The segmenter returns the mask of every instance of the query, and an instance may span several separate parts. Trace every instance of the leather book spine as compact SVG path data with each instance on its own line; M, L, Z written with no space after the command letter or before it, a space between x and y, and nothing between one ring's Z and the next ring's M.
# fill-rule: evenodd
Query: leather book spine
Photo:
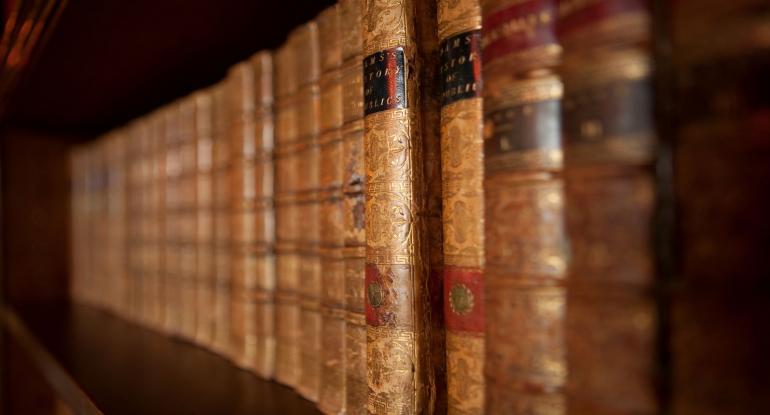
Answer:
M294 39L293 46L295 73L297 81L297 115L298 171L302 173L297 185L300 264L299 273L302 283L298 284L301 322L300 365L300 374L296 388L301 395L312 401L317 401L320 385L321 316L320 311L321 282L320 267L320 237L319 170L320 106L319 81L320 73L319 48L317 23L313 21L296 28L290 35Z
M197 216L195 201L196 183L195 175L196 169L195 117L195 105L194 96L185 96L179 103L180 118L179 122L178 167L179 171L177 185L178 208L177 223L177 239L179 246L179 259L180 325L180 335L190 341L194 341L198 315L196 307L197 246L196 242Z
M363 20L364 150L366 177L365 202L366 230L365 311L367 326L367 412L372 413L427 413L442 412L445 392L442 382L444 352L441 301L441 277L431 276L431 265L440 264L441 245L431 247L430 243L440 237L440 197L432 193L437 177L440 189L438 154L437 128L438 108L431 108L432 100L423 101L421 84L429 93L435 90L433 77L424 77L436 67L423 68L438 50L435 35L435 3L399 1L365 0ZM437 112L422 125L422 115L429 115L431 110ZM433 154L433 159L426 165L426 154ZM429 227L438 224L439 230Z
M770 129L769 125L770 103L767 75L770 70L770 44L766 35L770 24L767 2L759 0L722 2L682 0L666 3L667 22L672 31L669 56L672 84L662 91L673 90L672 118L673 200L676 211L673 245L676 251L669 311L671 394L671 413L682 414L727 415L767 413L770 409L770 362L767 358L767 347L770 343L766 320L770 263L767 259L770 230L770 195L767 190L770 174Z
M231 120L226 80L222 80L217 84L212 93L212 107L213 117L212 132L213 152L212 167L213 189L214 251L214 335L212 347L213 351L224 356L228 355L230 348L230 319L231 281L231 222L231 151L228 132Z
M231 349L229 354L232 361L241 368L248 368L254 362L254 315L253 304L249 300L254 289L256 269L253 250L256 236L254 227L255 215L254 209L255 199L254 168L255 124L255 81L253 68L247 60L233 66L227 76L227 87L229 91L230 107L232 118L229 132L232 166L232 214L231 218L232 240L232 278L230 312Z
M342 62L341 69L342 114L343 122L341 133L343 143L342 147L343 237L344 284L345 294L345 412L352 415L366 414L367 387L366 372L366 325L364 309L365 253L366 246L364 204L365 175L363 149L363 131L362 62L363 58L362 39L362 26L363 0L342 0L339 4L340 48Z
M129 125L129 180L128 195L129 201L128 224L129 287L129 313L128 318L132 321L137 322L141 321L141 310L143 267L144 222L146 218L143 208L143 179L142 137L146 127L146 119L142 117Z
M275 295L276 345L275 379L279 382L291 386L296 385L299 377L300 359L300 314L298 298L299 280L299 253L298 249L299 219L296 191L300 173L298 159L297 123L298 115L296 104L297 98L297 84L295 72L294 38L290 37L285 44L278 49L275 56L275 88L276 98L275 115L276 119L275 144L276 262L276 291Z
M556 9L554 0L483 0L482 5L482 63L484 86L485 295L487 315L494 316L494 322L486 326L485 380L487 384L485 410L490 413L565 413L564 388L567 373L564 336L566 245L563 212L562 150L560 136L560 103L563 85L552 69L558 63L561 49L555 38Z
M344 265L342 251L344 243L343 222L342 178L343 174L341 129L342 121L341 49L340 42L339 7L335 5L324 10L317 19L320 49L320 141L319 191L320 211L321 294L321 321L320 388L317 407L325 414L340 414L345 412L345 315L344 304L345 296Z
M150 198L149 202L150 226L150 241L147 252L149 285L148 302L148 317L149 326L158 331L163 332L165 315L165 295L164 290L165 270L164 266L165 252L165 127L166 120L165 108L160 108L153 113L150 126L149 137L149 152L148 157L150 176Z
M483 138L482 134L483 120L481 65L481 9L478 0L464 0L460 1L438 0L438 35L440 43L441 155L443 197L444 303L446 336L448 414L484 414L484 298L483 269L484 253Z
M164 141L163 168L161 174L164 181L161 208L164 215L163 226L163 265L162 290L164 294L164 299L162 303L163 312L163 330L166 334L176 336L181 334L180 248L178 231L177 226L179 214L178 198L179 182L179 136L180 114L178 102L173 102L162 108L162 113L165 118L163 137Z
M107 209L109 217L109 277L113 280L111 296L111 311L118 316L124 316L126 305L126 225L125 217L126 213L126 145L125 128L120 128L112 131L107 137L107 156L109 171L108 184Z
M654 170L656 134L650 44L650 11L643 0L604 0L584 3L561 2L559 12L558 30L564 50L560 72L565 87L562 109L562 132L564 159L566 220L571 252L567 275L567 300L565 330L569 371L566 389L567 411L576 414L659 414L657 377L658 373L656 292L657 288L654 245L654 218L656 195Z
M250 62L255 72L255 129L253 181L254 185L255 245L253 249L255 271L253 288L250 292L249 304L253 307L254 319L254 360L252 368L258 375L268 379L273 377L275 362L275 308L274 304L275 286L275 227L274 204L274 165L273 161L274 139L273 94L273 58L271 53L263 51L251 57ZM252 150L245 148L244 153L251 154Z
M195 201L196 227L195 231L196 251L196 273L195 277L196 295L196 312L199 317L196 321L195 340L200 346L209 347L213 341L214 331L214 246L213 235L214 223L213 200L213 123L212 88L195 93L194 98L195 103L194 136L196 152L195 167Z

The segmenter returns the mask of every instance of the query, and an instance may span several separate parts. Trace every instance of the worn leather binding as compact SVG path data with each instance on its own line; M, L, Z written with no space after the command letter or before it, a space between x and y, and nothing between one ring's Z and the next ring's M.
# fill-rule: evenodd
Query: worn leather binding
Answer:
M299 280L299 254L298 249L299 221L296 193L298 180L300 176L297 147L297 88L294 48L295 38L290 37L285 44L278 49L275 56L275 91L276 95L275 116L276 125L275 138L275 163L276 241L276 333L276 357L275 376L276 380L289 386L295 386L299 377L300 359L300 318L298 298Z
M321 326L320 387L317 407L326 414L344 414L345 402L345 312L344 307L345 295L344 266L342 249L344 244L343 221L342 178L343 174L341 125L343 121L342 104L340 27L338 5L323 10L317 19L320 50L320 141L320 174L319 179L321 278Z
M293 47L295 71L298 91L296 100L297 114L298 168L301 175L297 183L297 201L299 228L299 249L300 257L299 272L301 283L298 284L301 323L300 328L301 337L300 350L300 374L296 388L299 393L309 400L317 402L320 385L321 318L320 309L321 296L320 221L319 187L320 135L320 105L319 82L320 71L318 30L316 21L312 21L297 28L291 33Z
M726 2L686 0L666 4L672 30L670 59L673 65L675 125L673 132L674 200L677 216L674 243L679 257L673 272L674 281L670 312L671 412L681 414L748 414L767 413L770 408L770 364L766 356L770 341L766 321L770 264L767 260L770 230L770 196L767 191L770 153L768 119L770 108L767 74L770 69L770 44L766 35L770 22L767 2L756 0Z
M180 320L181 324L179 333L184 338L191 341L195 338L198 314L196 307L196 300L197 246L196 242L197 216L195 201L196 182L195 178L196 168L195 115L195 102L193 96L188 96L181 99L179 103L180 118L179 122L178 153L177 205L178 210L176 227L177 239L179 246L179 263Z
M441 159L443 187L444 309L446 325L446 339L448 414L484 414L484 342L483 231L483 122L481 64L481 9L477 0L452 1L438 0L438 36L440 41L441 129Z
M652 62L650 50L650 13L645 0L605 0L587 3L561 2L559 12L559 33L564 49L561 73L565 88L562 111L562 131L565 153L565 202L568 207L566 218L572 257L567 272L568 285L566 331L568 366L567 407L569 414L657 414L660 410L657 393L658 355L656 350L658 323L655 298L657 282L653 247L656 194L654 171L656 132L653 102Z
M486 327L486 412L491 413L522 413L561 414L565 412L564 389L567 373L564 336L566 246L563 213L562 151L560 137L560 103L563 85L552 70L559 59L560 49L555 37L556 10L554 1L542 0L517 1L505 0L482 0L482 51L484 94L485 281L486 314L495 317Z
M179 165L180 113L177 102L173 102L163 107L162 113L165 119L163 134L164 153L160 155L162 159L162 169L161 174L163 181L161 211L163 215L163 271L161 284L164 297L162 302L163 330L168 335L181 335L181 279L180 244L178 231L179 207L179 182L180 170Z
M214 332L212 350L227 357L230 349L230 321L231 277L232 273L230 257L231 239L231 167L231 151L228 133L231 117L226 79L218 83L212 93L212 108L213 118L212 131L213 157L212 162L213 196L212 200L214 228L213 238L214 244L214 307L212 311L214 315Z
M272 61L269 52L260 52L247 61L236 64L228 75L232 114L231 134L232 156L232 273L231 323L232 345L231 358L241 366L269 378L272 374L272 355L274 351L272 343L272 293L274 281L273 234L272 211L272 152L273 138L271 105L272 101Z
M343 126L341 132L343 141L342 150L343 231L344 239L344 276L346 322L345 329L345 409L347 414L364 414L366 410L367 389L366 370L366 324L364 314L365 239L364 194L365 181L363 143L362 53L362 29L363 0L343 0L339 2L340 44L342 62L341 73L342 105Z
M420 91L435 92L434 78L425 76L433 71L437 52L435 2L366 0L363 15L364 149L366 177L366 236L365 312L367 324L367 377L368 387L367 410L371 413L426 413L443 412L445 404L443 333L441 303L441 277L431 275L431 265L440 264L440 196L430 193L437 183L440 190L437 120L436 96L423 102ZM421 118L432 110L436 113L422 125ZM433 164L426 163L426 154L434 154ZM438 238L439 246L430 246ZM429 229L435 239L429 239Z
M195 104L194 135L196 153L195 164L195 204L196 224L195 228L196 260L195 286L196 294L196 313L195 342L205 347L209 347L213 341L214 329L214 286L213 211L213 178L212 173L213 151L213 132L212 87L195 93L193 97Z

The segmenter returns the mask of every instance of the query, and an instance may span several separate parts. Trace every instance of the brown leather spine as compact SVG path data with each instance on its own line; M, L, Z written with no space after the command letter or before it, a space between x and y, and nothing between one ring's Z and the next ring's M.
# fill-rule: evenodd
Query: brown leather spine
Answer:
M159 331L163 332L165 328L166 297L165 286L165 195L165 157L166 114L168 107L162 107L154 112L151 120L149 140L149 159L151 176L149 208L150 222L150 241L146 252L149 270L148 317L149 326Z
M444 306L446 332L448 414L484 414L484 296L483 275L484 247L483 194L483 124L480 35L481 23L481 9L477 0L450 1L438 0L438 34L440 43L441 111L441 159L443 187Z
M323 10L317 19L320 48L320 132L320 174L319 178L321 278L321 336L319 409L326 414L340 414L345 412L345 317L344 304L345 296L344 265L342 251L344 242L343 223L342 178L343 174L341 125L343 121L342 106L342 88L340 76L341 54L338 5Z
M367 389L366 372L366 328L364 307L365 244L364 191L365 181L363 146L362 48L362 29L363 0L342 0L339 4L342 97L342 108L343 126L341 132L343 141L342 154L343 227L344 243L343 255L344 259L345 315L345 409L348 414L364 414L366 410Z
M231 212L231 172L232 164L231 159L232 151L229 140L228 131L232 115L229 106L229 100L226 80L222 80L215 87L212 93L212 107L213 117L212 132L213 152L212 167L213 189L213 211L214 231L213 235L214 247L214 307L212 311L214 315L214 334L212 346L213 351L222 355L228 355L230 347L230 319L231 277L232 273L230 253L232 232L230 224Z
M298 200L299 249L300 255L299 274L302 282L298 285L299 293L301 328L301 341L299 345L301 359L299 380L296 387L298 392L310 401L317 401L320 387L321 316L320 312L321 282L320 267L321 263L320 252L319 166L320 110L319 78L320 74L318 29L315 20L300 26L292 32L295 73L297 81L297 111L298 171L300 177L295 195Z
M508 0L482 0L482 53L484 88L485 230L485 285L486 313L495 319L486 326L485 380L487 385L486 410L491 413L565 414L564 389L567 373L564 336L566 246L563 213L562 152L560 138L560 103L563 85L551 70L559 60L560 48L555 38L556 2L547 0L512 1Z
M293 38L289 38L287 42L278 50L275 57L276 129L275 163L276 221L276 357L275 376L276 380L289 386L296 386L299 375L300 361L300 316L298 299L299 279L299 254L298 250L299 218L295 193L300 175L297 148L297 85Z
M196 321L195 336L196 343L205 347L209 347L213 340L214 330L214 299L213 295L214 279L213 218L213 178L212 173L213 151L213 133L212 88L197 92L194 96L195 104L195 143L196 151L195 170L196 254L196 272L195 276L196 294L196 310L199 317Z
M770 25L767 2L756 0L723 2L686 0L667 4L672 29L671 58L674 80L674 107L677 124L673 130L674 200L677 216L674 244L677 251L670 316L671 412L677 414L766 414L770 409L770 361L766 358L770 339L765 316L770 292L767 281L770 270L767 252L770 247L770 196L768 192L770 151L770 94L767 77L770 66L770 43L766 34Z
M181 335L181 320L180 249L179 238L177 225L179 216L179 202L178 198L179 182L179 141L180 113L177 101L164 106L162 110L165 121L163 133L164 151L162 155L162 168L161 175L164 182L162 192L162 200L161 209L164 216L163 223L163 263L162 290L164 294L164 299L162 303L163 323L163 331L169 335Z
M657 393L658 355L656 350L658 325L655 296L657 283L653 245L656 193L653 166L655 162L655 134L649 12L645 1L627 0L605 0L587 3L567 2L560 4L559 32L564 51L561 73L565 88L562 129L565 152L565 197L571 254L567 275L566 341L569 372L567 386L567 406L569 414L657 414L660 409Z
M438 115L434 96L423 102L420 91L435 92L434 78L425 76L433 71L435 62L437 52L435 2L365 0L363 21L364 36L364 147L366 175L366 261L365 312L367 324L367 375L368 389L367 410L371 413L427 413L442 412L445 405L443 334L441 303L441 278L432 276L430 266L441 264L440 196L430 191L440 186L437 121ZM422 125L421 116L433 113ZM426 154L435 156L426 164Z
M142 189L144 184L142 147L143 141L142 137L146 130L146 119L142 117L129 125L129 158L130 172L128 193L129 201L129 214L128 218L129 224L129 268L130 280L129 287L130 305L128 318L135 322L141 321L142 282L144 274L143 270L144 228L146 217L144 213L143 194ZM84 208L87 209L87 200L84 200Z
M179 304L181 316L180 335L191 342L195 337L198 316L196 305L197 246L196 242L197 218L195 200L196 180L195 182L196 164L195 121L195 102L193 96L188 96L181 99L179 104L180 118L179 122L178 153L177 207L178 211L176 224L177 240L179 247L179 284L180 300Z

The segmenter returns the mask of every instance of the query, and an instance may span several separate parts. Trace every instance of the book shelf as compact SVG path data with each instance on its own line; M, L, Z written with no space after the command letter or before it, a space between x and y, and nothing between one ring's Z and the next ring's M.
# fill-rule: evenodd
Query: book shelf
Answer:
M257 51L279 47L290 30L335 2L304 0L293 1L290 8L281 3L232 0L216 3L203 0L114 2L48 0L31 7L6 1L1 16L6 27L0 66L0 160L1 194L15 197L2 197L2 276L0 294L2 321L0 333L0 413L231 413L318 414L316 406L285 386L261 379L237 367L224 358L186 342L134 325L104 312L67 302L69 279L69 184L67 158L70 146L94 139L97 135L186 94L221 80L228 68ZM11 62L8 51L21 51L20 64ZM25 22L33 27L31 35L23 31Z

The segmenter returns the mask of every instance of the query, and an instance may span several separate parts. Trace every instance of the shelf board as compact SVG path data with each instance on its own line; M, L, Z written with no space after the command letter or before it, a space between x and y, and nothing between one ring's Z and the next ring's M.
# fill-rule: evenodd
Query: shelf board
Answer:
M6 310L3 321L11 335L18 339L20 333L27 332L30 339L42 347L29 346L29 342L19 341L41 368L58 392L70 394L69 400L83 398L92 402L95 408L107 414L163 414L174 413L197 414L319 414L314 404L306 400L287 387L258 377L233 365L224 358L194 345L141 327L91 307L81 305L55 306L51 305L13 311ZM52 363L45 363L38 348L45 351L42 355L49 355L60 369L58 377L51 378L44 368ZM62 390L59 385L72 389L72 385L66 386L68 378L82 390L82 396L77 392ZM19 327L12 329L14 319Z

